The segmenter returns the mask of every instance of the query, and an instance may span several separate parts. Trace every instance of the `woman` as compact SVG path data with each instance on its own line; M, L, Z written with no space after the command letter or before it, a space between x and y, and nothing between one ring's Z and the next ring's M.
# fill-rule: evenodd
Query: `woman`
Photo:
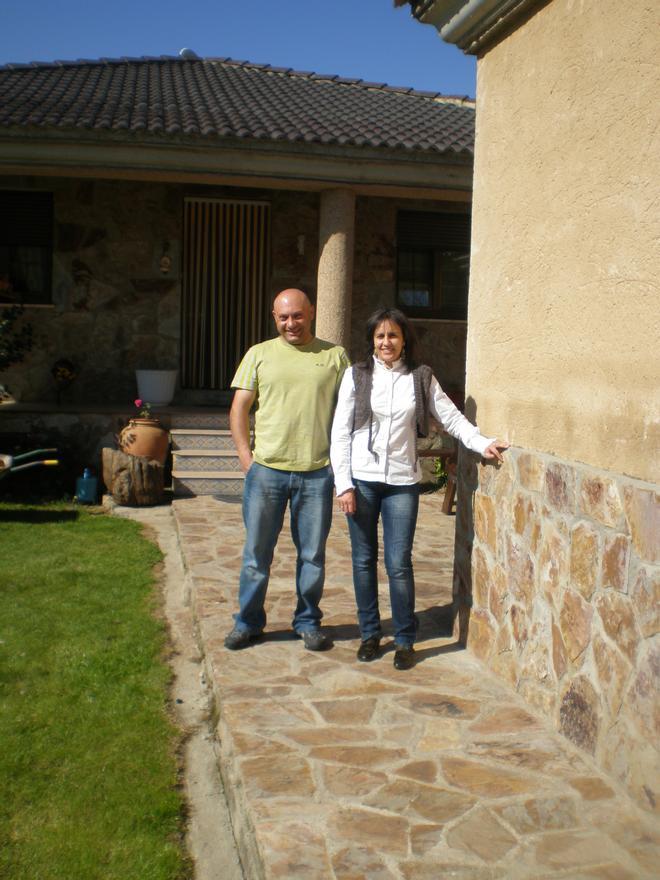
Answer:
M415 333L407 317L397 309L379 309L369 318L366 328L367 358L344 373L332 428L331 457L339 506L347 516L352 547L353 576L361 638L357 659L369 662L378 656L381 637L377 576L378 539L377 534L378 518L382 517L385 564L388 575L395 644L394 667L407 670L414 664L415 616L415 590L411 555L418 511L420 470L416 450L416 437L427 435L429 414L469 448L487 458L502 461L501 451L509 444L487 439L462 415L446 395L428 367L417 365Z

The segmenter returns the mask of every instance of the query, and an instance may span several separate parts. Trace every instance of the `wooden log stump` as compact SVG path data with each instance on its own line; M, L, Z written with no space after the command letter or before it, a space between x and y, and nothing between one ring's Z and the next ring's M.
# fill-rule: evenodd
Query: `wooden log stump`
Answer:
M164 466L158 462L143 456L129 455L123 452L105 447L102 451L102 461L103 479L109 493L117 504L131 506L155 505L162 501L164 490Z

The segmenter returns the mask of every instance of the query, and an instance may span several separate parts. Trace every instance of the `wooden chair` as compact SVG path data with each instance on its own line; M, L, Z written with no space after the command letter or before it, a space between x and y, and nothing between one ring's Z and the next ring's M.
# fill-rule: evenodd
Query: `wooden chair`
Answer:
M457 462L455 452L450 459L449 456L445 462L445 467L448 477L442 508L443 513L448 515L452 513L452 510L455 505L457 477Z
M442 508L443 513L448 515L452 513L455 504L456 488L457 452L455 448L447 448L444 444L440 446L417 450L419 458L440 458L448 475L448 476ZM443 430L436 435L439 441L441 441L441 436L450 436Z

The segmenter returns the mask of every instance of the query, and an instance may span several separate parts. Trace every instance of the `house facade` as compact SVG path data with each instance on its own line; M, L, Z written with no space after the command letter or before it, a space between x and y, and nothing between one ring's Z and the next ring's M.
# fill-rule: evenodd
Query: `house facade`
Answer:
M660 251L657 246L660 167L657 42L660 14L655 4L609 0L595 3L421 0L411 3L415 17L437 28L442 37L478 57L477 114L467 365L468 410L486 434L502 432L514 445L499 471L462 458L454 600L468 645L646 808L655 811L659 802L660 557L659 450Z
M36 339L29 357L0 377L23 408L56 401L52 365L63 357L75 366L76 379L60 394L60 410L105 405L131 410L137 369L177 369L179 378L174 403L181 406L226 404L233 371L246 347L271 335L270 309L273 296L287 286L303 287L317 304L316 334L360 351L362 321L375 306L401 304L415 316L427 357L450 392L463 396L474 111L470 100L221 59L162 58L4 66L0 71L0 274L3 302L23 302Z

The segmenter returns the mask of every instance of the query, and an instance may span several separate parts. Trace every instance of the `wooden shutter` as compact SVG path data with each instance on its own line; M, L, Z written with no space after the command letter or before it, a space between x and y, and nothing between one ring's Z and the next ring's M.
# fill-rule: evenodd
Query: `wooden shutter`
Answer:
M182 352L182 383L184 387L217 390L228 388L237 365L247 348L267 337L269 324L270 224L270 207L268 203L189 198L185 200L184 228Z
M412 212L402 211L398 213L397 232L397 244L401 250L436 250L466 253L470 253L470 237L471 217L469 213L430 212Z

